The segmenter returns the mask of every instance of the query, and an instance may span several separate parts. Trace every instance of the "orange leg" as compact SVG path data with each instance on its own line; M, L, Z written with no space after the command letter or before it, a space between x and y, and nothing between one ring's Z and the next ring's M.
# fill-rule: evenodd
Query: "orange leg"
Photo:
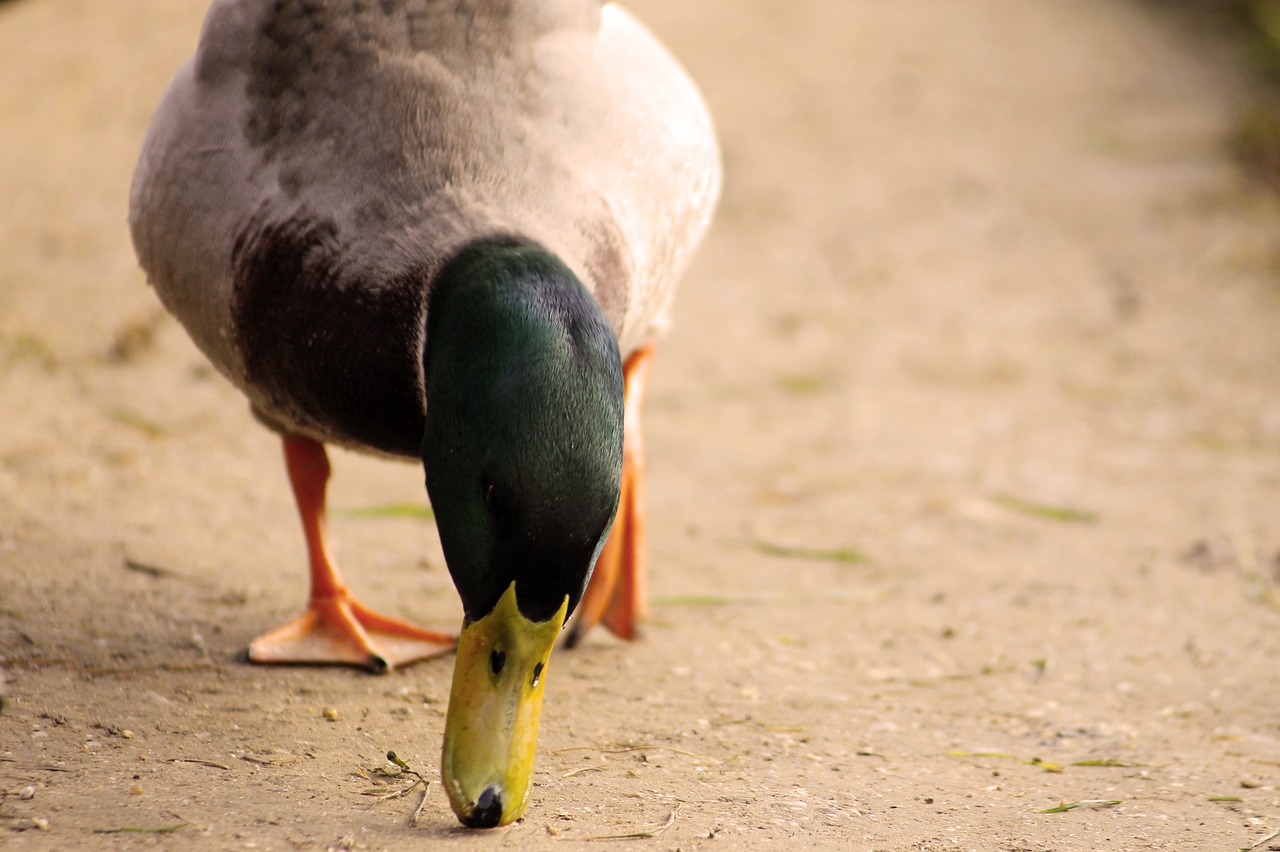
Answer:
M578 643L590 628L601 622L614 634L626 640L635 639L638 623L648 617L646 573L643 446L640 417L643 397L655 350L651 343L632 353L624 364L625 387L624 444L620 503L615 523L598 560L587 588L579 605L577 617L566 638L566 646L571 647Z
M248 658L259 663L335 663L360 665L379 671L451 650L456 642L453 636L428 630L373 612L357 601L346 588L338 568L329 555L325 534L325 493L331 469L324 445L312 439L286 435L283 441L286 464L302 524L309 556L311 585L308 608L301 616L251 641Z

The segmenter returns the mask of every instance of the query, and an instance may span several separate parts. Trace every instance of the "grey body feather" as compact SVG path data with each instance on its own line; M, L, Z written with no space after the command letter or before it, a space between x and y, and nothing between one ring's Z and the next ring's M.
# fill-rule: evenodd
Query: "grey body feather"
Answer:
M430 285L441 265L461 247L482 236L509 235L532 239L559 255L594 295L617 334L624 356L664 327L675 282L710 220L720 185L719 155L709 117L698 92L674 60L633 17L612 3L576 0L217 0L208 14L197 53L175 76L152 122L134 178L130 220L138 257L162 300L219 370L244 391L261 417L273 428L396 455L417 455L425 403L421 359Z

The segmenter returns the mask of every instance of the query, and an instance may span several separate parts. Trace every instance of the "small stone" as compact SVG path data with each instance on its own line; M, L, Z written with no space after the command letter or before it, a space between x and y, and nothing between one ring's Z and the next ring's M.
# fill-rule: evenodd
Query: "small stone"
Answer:
M40 817L32 818L32 823L35 828L44 831L51 831L50 821L46 818Z
M120 733L121 736L126 739L131 739L135 737L134 731L127 729L123 729Z
M21 800L26 801L33 799L36 793L36 787L33 785L28 785L20 790L17 797Z
M329 721L337 721L339 718L339 713L337 709L332 707L325 707L322 713L323 718Z

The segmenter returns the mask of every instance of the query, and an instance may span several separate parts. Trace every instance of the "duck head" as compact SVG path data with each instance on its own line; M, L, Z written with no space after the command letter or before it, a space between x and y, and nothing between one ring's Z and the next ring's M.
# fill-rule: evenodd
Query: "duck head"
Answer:
M491 828L518 819L527 803L546 670L557 635L578 602L614 518L619 500L623 441L623 376L616 338L598 305L567 266L546 250L527 242L495 238L470 245L445 266L431 289L424 357L427 409L422 455L443 551L464 609L446 725L441 774L452 808L464 825Z

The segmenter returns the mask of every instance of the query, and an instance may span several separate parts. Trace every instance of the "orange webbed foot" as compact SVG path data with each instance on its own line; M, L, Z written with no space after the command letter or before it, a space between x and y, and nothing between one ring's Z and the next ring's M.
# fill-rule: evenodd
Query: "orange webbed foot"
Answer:
M379 672L450 651L456 646L456 639L451 635L424 629L410 623L387 617L368 609L344 591L337 595L312 600L306 612L287 623L254 639L250 644L249 657L253 662L270 663L346 664L362 666Z
M351 664L382 671L449 651L456 646L455 636L428 630L368 609L349 593L328 551L325 528L325 505L330 466L324 445L310 438L287 434L282 441L286 465L302 524L309 557L311 588L307 611L291 621L252 640L248 659L262 663Z

